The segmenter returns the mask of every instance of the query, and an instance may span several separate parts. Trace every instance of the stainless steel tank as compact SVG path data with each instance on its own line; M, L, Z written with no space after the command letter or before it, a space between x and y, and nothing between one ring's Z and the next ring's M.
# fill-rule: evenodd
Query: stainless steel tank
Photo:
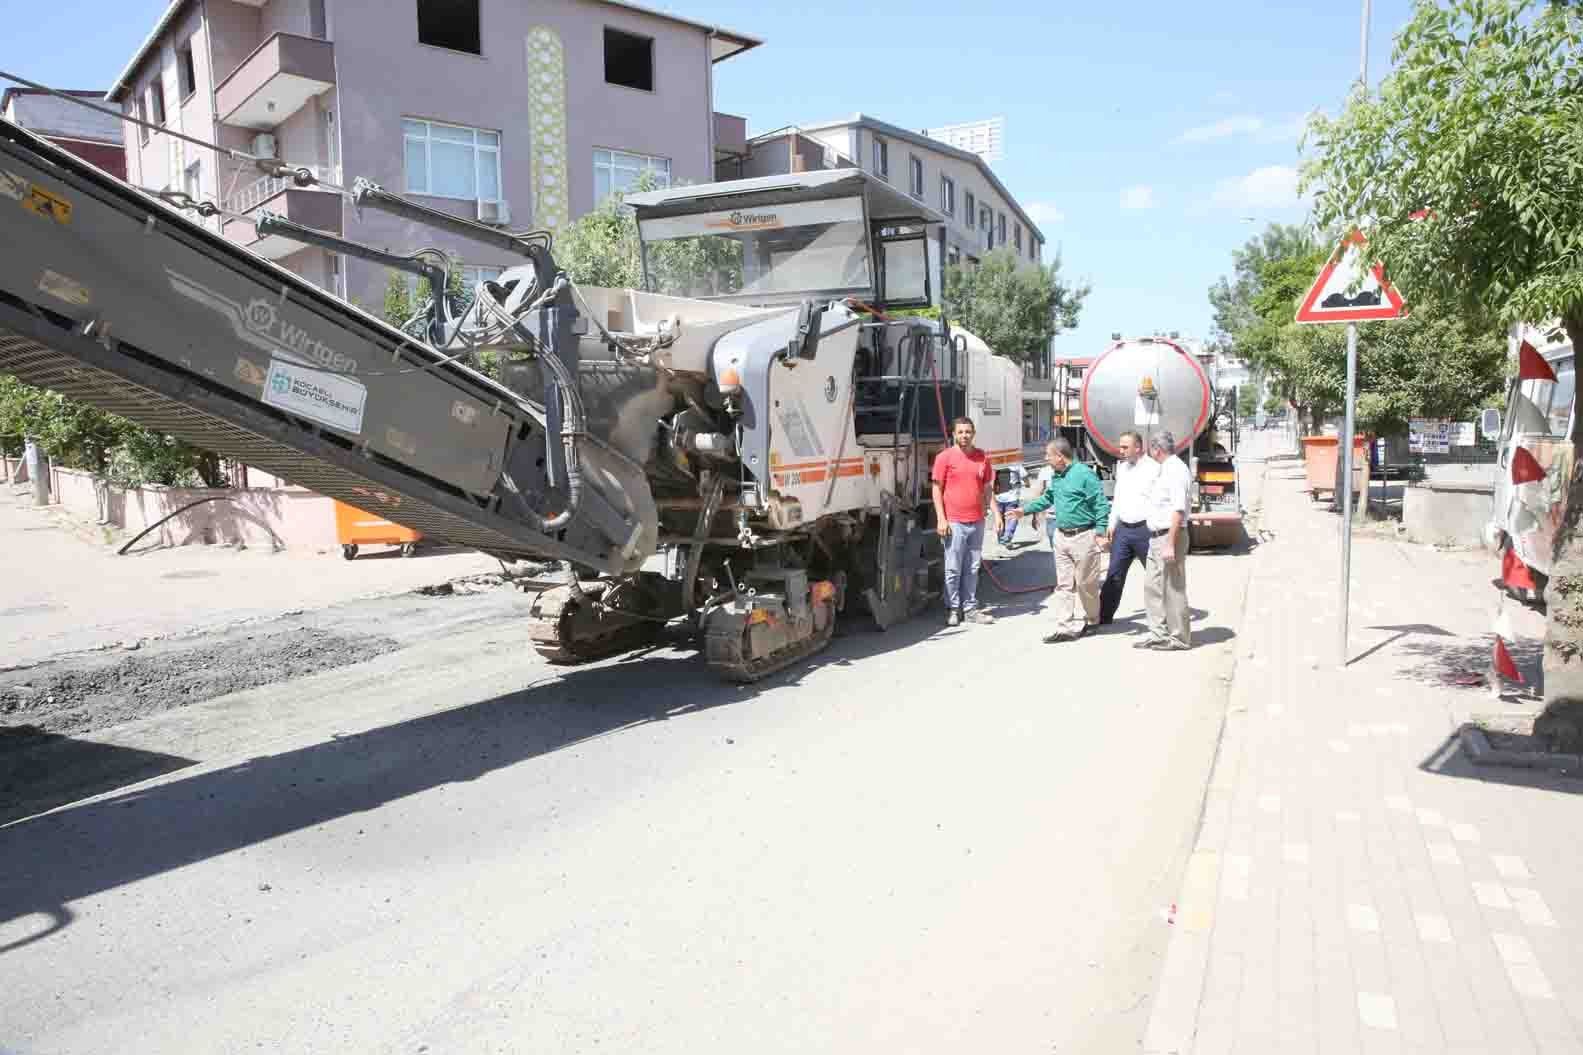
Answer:
M1119 434L1132 429L1147 438L1160 430L1173 432L1177 452L1186 450L1209 423L1212 403L1210 381L1200 362L1179 343L1160 336L1119 340L1093 362L1085 374L1080 398L1084 425L1096 445L1111 456L1119 456Z

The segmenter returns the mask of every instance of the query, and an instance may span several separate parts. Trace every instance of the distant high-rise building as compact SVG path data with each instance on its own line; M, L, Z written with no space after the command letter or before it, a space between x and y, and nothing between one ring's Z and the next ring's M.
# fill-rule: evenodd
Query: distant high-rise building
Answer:
M924 135L962 150L980 155L987 163L1001 160L1004 155L1004 117L995 117L989 119L926 129Z

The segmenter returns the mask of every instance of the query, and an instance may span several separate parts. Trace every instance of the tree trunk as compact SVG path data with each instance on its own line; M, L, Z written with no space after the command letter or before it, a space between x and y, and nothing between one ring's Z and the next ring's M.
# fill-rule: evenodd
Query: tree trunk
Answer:
M1543 657L1544 689L1544 709L1534 725L1535 734L1548 742L1551 749L1571 753L1583 750L1583 532L1579 532L1583 514L1583 488L1580 484L1580 470L1583 466L1583 434L1579 427L1578 415L1573 415L1570 458L1565 466L1567 489L1561 524L1556 533L1551 572L1546 589L1548 615ZM1583 347L1583 310L1564 317L1563 324L1575 353Z

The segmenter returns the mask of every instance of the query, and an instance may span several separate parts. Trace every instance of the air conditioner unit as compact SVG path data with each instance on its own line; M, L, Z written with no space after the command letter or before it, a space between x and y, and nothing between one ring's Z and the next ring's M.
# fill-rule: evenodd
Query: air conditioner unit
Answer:
M261 158L275 158L277 147L276 136L270 133L259 133L252 138L251 153L255 156Z
M477 201L477 220L482 223L501 226L508 225L511 221L509 203L503 200L497 202Z

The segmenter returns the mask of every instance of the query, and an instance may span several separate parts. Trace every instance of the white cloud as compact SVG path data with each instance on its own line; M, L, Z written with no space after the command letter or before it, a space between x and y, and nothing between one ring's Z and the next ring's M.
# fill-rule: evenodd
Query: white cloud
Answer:
M1304 203L1297 193L1298 171L1293 166L1271 165L1255 169L1243 177L1221 181L1212 192L1211 200L1214 205L1230 209L1271 209L1297 206Z
M1042 226L1062 223L1065 219L1065 213L1052 202L1034 202L1026 206L1025 210L1030 218L1034 223Z
M1259 133L1265 126L1265 122L1256 116L1240 115L1225 118L1207 125L1196 126L1186 130L1172 141L1177 144L1203 143L1239 135Z
M1152 187L1148 185L1135 185L1122 190L1120 196L1120 208L1128 210L1141 210L1153 208L1156 204Z
M1307 115L1293 118L1289 120L1266 124L1257 137L1260 142L1267 143L1295 142L1300 138L1306 127L1308 119Z

